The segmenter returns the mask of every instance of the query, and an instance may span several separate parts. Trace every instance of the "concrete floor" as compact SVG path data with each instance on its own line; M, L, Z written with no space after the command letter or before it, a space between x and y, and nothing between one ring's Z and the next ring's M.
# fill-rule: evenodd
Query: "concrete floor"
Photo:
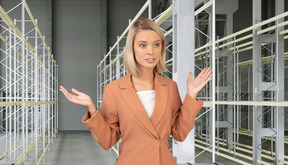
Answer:
M114 151L107 151L101 148L101 147L94 139L90 132L86 131L60 131L55 139L53 144L51 144L50 151L47 151L45 158L45 162L42 162L41 165L84 165L82 164L89 165L114 165L117 156ZM31 161L26 161L25 165L30 165L35 164L32 159Z
M90 132L86 131L60 131L55 139L53 144L51 144L50 151L47 151L45 157L45 161L40 164L43 165L84 165L82 164L89 165L114 165L115 161L117 157L115 152L112 150L107 151L101 148L101 147L94 139ZM211 159L211 153L205 152L196 159L197 165L204 165L212 164ZM222 163L220 164L236 165L237 163L231 161L223 158L219 158L217 162ZM34 165L35 163L33 158L31 158L25 162L25 165Z
M115 161L117 157L115 152L112 150L107 151L101 148L98 144L93 137L90 132L86 131L60 131L54 139L54 143L50 145L50 151L46 151L45 161L40 164L45 165L83 165L81 164L90 165L114 165ZM211 153L205 152L196 158L197 165L202 164L212 164L211 157ZM220 164L235 165L239 164L231 161L222 157L216 157L216 162ZM29 154L26 159L25 165L35 165L34 158L34 150L31 150ZM252 138L247 136L242 136L241 134L240 138L240 143L248 145L252 145ZM0 141L0 151L4 152L5 147L5 141ZM271 145L270 141L263 144L263 148L270 150ZM6 159L0 160L0 165L11 165L11 163L7 163ZM288 145L285 145L285 155L288 155ZM196 154L203 151L195 147ZM252 154L242 153L248 156L252 157ZM264 159L265 161L273 163L273 161ZM247 160L235 157L242 160L247 161ZM43 142L39 141L39 145ZM41 144L39 148L40 151ZM40 157L40 154L37 156Z

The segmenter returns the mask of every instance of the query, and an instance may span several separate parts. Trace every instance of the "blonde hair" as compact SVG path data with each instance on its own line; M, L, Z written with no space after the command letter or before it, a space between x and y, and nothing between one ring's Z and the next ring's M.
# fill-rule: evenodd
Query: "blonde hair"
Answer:
M154 68L153 71L157 73L166 72L167 72L166 65L165 67L166 53L166 43L164 34L162 30L158 24L147 18L141 18L134 22L129 29L128 35L127 36L124 54L123 61L123 63L129 74L130 73L133 75L139 76L139 71L136 64L136 60L134 52L134 46L133 48L134 43L134 39L137 33L143 30L152 30L154 31L160 36L162 48L161 49L161 55L160 59L158 63Z

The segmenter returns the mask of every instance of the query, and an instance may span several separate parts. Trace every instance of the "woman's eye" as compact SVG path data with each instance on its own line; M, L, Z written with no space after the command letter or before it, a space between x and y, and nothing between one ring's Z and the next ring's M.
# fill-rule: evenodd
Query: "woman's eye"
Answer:
M156 46L154 47L159 47L161 45L158 43L154 45Z
M141 46L142 48L146 46L145 44L140 44L140 48Z

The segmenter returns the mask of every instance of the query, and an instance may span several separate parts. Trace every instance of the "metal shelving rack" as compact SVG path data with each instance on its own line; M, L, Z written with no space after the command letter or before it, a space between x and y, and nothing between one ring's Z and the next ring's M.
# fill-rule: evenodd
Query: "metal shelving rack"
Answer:
M25 0L22 1L7 12L0 6L1 25L0 70L0 100L1 98L0 108L0 163L15 164L22 164L32 162L32 164L40 164L42 160L45 160L45 154L48 149L50 144L58 131L58 67L45 40L45 36L41 33L37 23L37 19L34 18L30 9ZM12 12L22 17L19 20L10 18L8 14Z

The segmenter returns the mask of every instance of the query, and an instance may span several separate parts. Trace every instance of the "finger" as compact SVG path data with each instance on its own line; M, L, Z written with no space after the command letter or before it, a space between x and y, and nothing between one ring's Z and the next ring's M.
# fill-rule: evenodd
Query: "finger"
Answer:
M60 89L59 89L63 94L68 93L62 88Z
M203 87L208 83L212 76L211 74L208 78L203 80L201 84L202 84Z
M208 67L205 73L203 74L208 75L210 74L212 70L211 71L211 67Z
M206 79L211 75L211 71L212 71L209 67L203 76L204 79Z
M205 76L206 78L207 74L209 74L210 70L211 70L209 66L207 69L206 67L205 73L204 71L203 76Z
M61 90L66 93L70 93L62 86L60 86Z
M206 79L207 77L208 75L209 77L209 74L211 71L210 67L206 68L205 67L205 71L203 68L203 72L201 78L202 78Z
M207 82L211 80L212 76L212 74L210 74L210 76L206 78L205 82L207 83Z
M81 93L79 91L74 88L71 89L71 90L74 94L79 95Z
M66 97L69 101L70 101L72 94L67 91L63 86L60 90L59 88L60 92L61 90L62 92Z
M205 72L206 68L202 69L202 71L197 75L200 77L202 77L204 72Z
M191 71L190 73L189 71L188 80L191 80L193 75Z
M62 89L60 89L60 90L69 101L71 100L70 96L67 92L66 90L66 92Z

